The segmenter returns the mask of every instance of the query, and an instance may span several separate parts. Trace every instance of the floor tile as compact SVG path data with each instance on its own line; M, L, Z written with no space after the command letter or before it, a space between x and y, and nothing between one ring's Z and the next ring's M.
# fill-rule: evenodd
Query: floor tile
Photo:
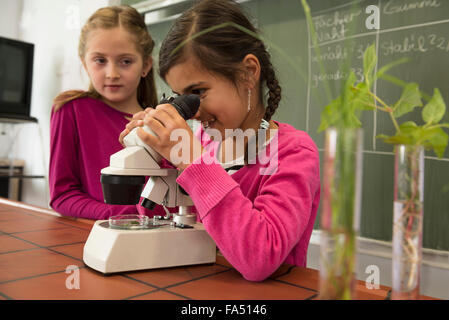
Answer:
M174 292L193 299L215 300L218 299L226 300L233 299L240 300L238 299L246 300L250 299L261 300L303 300L310 297L315 294L314 292L271 280L266 280L262 282L253 282L245 280L236 270L230 270L225 272L215 275L169 288L169 291Z
M30 215L12 210L3 210L1 211L0 212L0 222L16 220L26 220Z
M0 283L3 282L13 280L60 271L65 271L68 265L77 265L78 261L50 251L46 249L38 249L34 250L22 251L0 255Z
M299 286L318 291L319 289L319 271L317 270L298 267L294 267L289 273L278 277L275 279L279 280L294 284Z
M83 260L83 257L84 243L78 243L74 244L51 247L51 249L64 254L71 257L81 260Z
M131 300L186 300L178 295L172 294L163 290L158 290L154 292L153 292L140 296L130 299Z
M0 222L5 221L25 219L29 219L30 217L43 219L48 221L52 221L63 224L67 226L73 226L84 229L90 230L95 222L95 220L89 219L80 218L76 218L64 216L52 215L45 212L40 212L38 211L19 208L2 209L1 204L0 205ZM43 210L48 210L47 208ZM38 210L41 208L37 208Z
M37 246L30 244L26 242L7 235L0 235L0 253L12 252L14 251L25 250L29 249L38 248Z
M23 239L42 246L54 246L58 245L75 243L80 242L85 242L89 234L89 231L81 229L76 228L66 227L66 228L54 230L50 232L46 231L37 231L21 233L15 234L16 237Z
M79 289L73 288L75 281L75 272L68 273L62 272L44 276L4 284L0 284L0 291L14 299L18 299L29 300L33 299L52 300L58 299L65 300L69 300L90 299L88 300L102 299L111 300L128 298L150 291L151 287L121 276L120 275L104 276L87 268L79 268ZM67 289L67 283L71 288L73 289Z
M83 219L74 219L67 217L59 217L58 216L57 221L66 225L68 225L80 228L85 229L90 231L92 229L93 225L96 221L95 220Z
M222 266L214 265L197 265L199 266L180 267L172 268L156 269L148 271L144 271L128 273L127 275L133 278L153 285L159 287L165 287L197 278L220 272L228 269Z
M44 230L57 229L68 228L71 226L57 222L56 219L46 219L35 217L31 215L26 215L24 216L18 216L17 219L13 219L4 221L0 221L0 230L7 233L14 233L31 231Z
M363 281L357 281L355 299L358 300L384 300L387 296L389 288L384 286L379 286L379 289L371 289L367 288L366 283Z
M419 296L419 300L442 300L437 298L426 296L420 295L422 296Z
M297 266L286 264L282 264L270 277L270 279L275 279L287 274L294 268Z
M218 252L216 258L216 263L227 267L233 268L233 267L224 257L220 252Z

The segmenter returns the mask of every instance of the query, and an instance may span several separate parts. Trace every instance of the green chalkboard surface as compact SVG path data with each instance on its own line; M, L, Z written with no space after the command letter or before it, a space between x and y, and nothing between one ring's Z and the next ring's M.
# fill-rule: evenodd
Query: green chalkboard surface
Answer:
M283 90L283 100L273 119L292 124L297 128L308 132L316 143L323 158L323 133L317 133L322 108L327 103L324 92L324 81L328 81L332 94L336 96L346 76L342 63L347 60L358 77L362 81L362 55L368 45L375 43L379 56L377 68L403 57L410 57L410 62L394 69L389 73L406 81L418 82L422 91L432 94L434 88L439 88L445 100L449 105L449 0L372 0L368 1L328 0L308 0L318 38L321 55L317 56L311 44L310 37L300 0L252 0L242 4L262 31L271 53ZM394 158L392 146L375 139L378 134L392 134L395 130L388 117L383 113L366 112L362 118L364 133L363 192L360 236L389 241L392 237L393 189ZM437 159L432 152L427 152L425 161L424 230L423 247L449 251L449 192L443 188L449 184L449 150L445 151L444 159ZM401 94L400 88L380 79L375 85L375 93L389 104L395 102ZM149 29L157 44L155 57L172 21L150 24ZM367 29L365 22L369 15L365 10L370 5L376 5L380 11L380 28L376 30ZM412 120L420 122L420 111L399 119L403 121ZM160 92L171 92L162 81L156 80ZM327 69L323 73L318 66L320 59ZM319 229L319 216L315 226ZM449 122L447 115L444 122Z
M449 18L449 1L421 1L411 0L377 1L310 1L314 23L319 43L320 57L311 45L310 39L301 42L308 46L307 60L302 62L307 71L306 129L322 151L323 145L323 134L316 131L320 122L321 107L326 104L324 88L325 80L329 84L333 94L337 97L338 91L346 77L344 63L348 59L359 80L363 79L362 66L363 52L370 44L375 43L379 58L377 69L402 57L408 57L411 61L394 69L389 73L405 81L418 82L422 91L432 94L435 87L440 89L446 102L449 104ZM393 168L394 161L393 147L375 138L379 134L393 134L395 129L387 114L380 112L366 112L363 116L364 140L364 163L361 232L361 236L390 241L392 234ZM445 192L445 186L449 184L449 148L442 159L437 159L431 150L426 153L425 167L424 247L449 251L449 192ZM379 80L375 85L375 93L388 103L394 103L400 96L402 89L383 80ZM368 30L365 23L370 14L364 10L374 3L380 10L380 30ZM420 109L415 112L400 118L401 122L411 120L422 123ZM325 72L321 71L318 64L319 59L324 63Z

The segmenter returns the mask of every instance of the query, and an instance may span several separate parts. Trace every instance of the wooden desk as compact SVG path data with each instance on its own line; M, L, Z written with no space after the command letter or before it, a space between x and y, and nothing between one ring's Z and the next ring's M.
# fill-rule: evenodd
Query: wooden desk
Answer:
M219 253L215 264L131 272L105 276L85 266L82 259L84 245L94 221L82 219L76 220L55 216L53 211L26 205L22 203L0 198L0 299L90 299L146 299L163 300L167 299L234 300L301 300L316 299L318 295L318 271L284 264L268 279L262 282L252 282L245 280ZM363 282L359 281L357 288L358 299L386 299L389 288L383 286L378 290L368 290ZM66 273L66 268L71 265L79 267L80 289L67 289L66 281L72 273Z

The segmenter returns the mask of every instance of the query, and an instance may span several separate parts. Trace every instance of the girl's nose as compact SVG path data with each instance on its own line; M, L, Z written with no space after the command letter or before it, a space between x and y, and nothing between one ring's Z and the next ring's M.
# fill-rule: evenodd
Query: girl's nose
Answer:
M199 108L195 114L191 119L198 120L200 119L201 115L200 109Z
M109 79L116 79L120 78L120 74L117 72L117 68L111 64L107 70L106 78L107 77Z
M203 109L201 105L200 106L199 108L193 117L191 119L197 120L200 121L204 121L207 119L205 118L210 118L210 115Z

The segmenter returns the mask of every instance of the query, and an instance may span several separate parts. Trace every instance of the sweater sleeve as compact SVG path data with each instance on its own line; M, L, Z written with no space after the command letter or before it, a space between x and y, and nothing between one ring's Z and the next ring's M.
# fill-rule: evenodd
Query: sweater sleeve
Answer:
M317 151L303 147L294 149L284 158L279 157L279 164L276 172L271 175L265 177L256 198L252 201L243 194L239 184L218 164L207 164L203 161L198 161L186 168L178 178L178 182L189 194L193 200L204 225L226 259L242 274L245 279L252 281L262 281L271 275L284 261L293 248L299 241L310 219L313 199L320 186L319 179L319 159Z
M79 163L78 150L80 150L79 140L74 116L70 108L64 107L56 112L52 112L50 126L50 156L49 173L50 205L53 209L62 215L80 218L97 219L107 219L111 216L125 214L136 214L138 211L135 205L110 205L96 200L84 192L80 178L80 168L82 164Z

